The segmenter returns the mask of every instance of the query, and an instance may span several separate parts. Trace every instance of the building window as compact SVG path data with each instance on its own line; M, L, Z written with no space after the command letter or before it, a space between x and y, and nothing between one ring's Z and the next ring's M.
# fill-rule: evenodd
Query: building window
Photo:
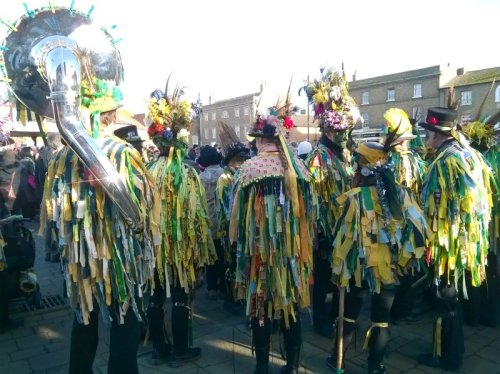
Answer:
M209 130L208 128L204 128L204 139L207 140L209 139Z
M239 108L236 108L234 109L235 117L239 117L240 116L240 112Z
M368 105L369 103L369 91L368 93L367 91L362 93L362 100L361 104L364 105Z
M211 115L212 120L216 120L216 112L214 112L216 111L212 112L212 117Z
M216 128L212 128L212 138L215 139L216 139L217 135L216 132Z
M422 108L419 106L417 106L412 108L412 118L416 120L417 121L419 121L422 113Z
M228 112L227 111L223 111L222 116L222 118L229 118Z
M369 127L369 114L367 113L362 113L361 115L363 120L362 125L363 128Z
M461 123L467 123L472 122L472 114L468 113L463 113L465 114L462 114L460 119Z
M207 121L209 120L209 116L208 113L205 113L204 116L204 120Z
M387 101L395 101L395 89L393 88L388 88L387 91Z
M472 105L472 92L470 91L463 91L461 94L461 104L462 106L467 105Z
M416 84L414 84L413 89L413 98L421 98L422 96L422 84L420 83Z
M250 108L246 107L244 109L244 116L248 116L249 114L249 109Z
M197 135L193 135L191 136L192 142L192 144L195 145L199 145L198 137Z
M497 87L495 91L495 103L500 103L500 85L498 86Z
M238 125L235 126L235 131L238 137L240 137L240 126Z

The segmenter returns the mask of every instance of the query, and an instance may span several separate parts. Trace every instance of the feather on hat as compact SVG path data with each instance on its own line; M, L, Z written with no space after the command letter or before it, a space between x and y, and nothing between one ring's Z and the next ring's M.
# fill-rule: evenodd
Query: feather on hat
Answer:
M218 125L219 127L219 137L221 145L223 151L224 163L226 164L233 158L238 155L242 155L244 158L248 158L249 149L241 142L234 129L225 122L219 121Z

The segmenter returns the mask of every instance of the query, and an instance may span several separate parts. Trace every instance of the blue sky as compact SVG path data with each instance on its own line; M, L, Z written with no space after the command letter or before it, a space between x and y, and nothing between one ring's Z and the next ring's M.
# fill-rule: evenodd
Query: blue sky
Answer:
M167 77L173 71L172 82L185 86L186 98L194 102L199 92L203 102L207 104L208 98L221 99L257 91L261 82L266 82L265 99L272 101L285 92L292 75L294 93L309 76L317 76L321 65L337 67L343 62L349 78L355 71L359 79L446 63L471 70L500 66L500 54L493 41L499 36L496 17L500 14L500 1L488 0L422 0L418 1L398 0L310 0L306 1L262 0L152 0L130 1L104 0L74 0L75 8L85 12L95 5L92 15L95 23L105 26L117 25L113 36L124 39L118 44L124 62L125 80L122 85L126 107L133 112L145 111L145 98L156 88L163 88ZM3 0L1 17L14 22L24 11L22 0ZM29 8L48 5L50 0L25 0ZM72 0L54 0L54 4L69 6ZM296 105L305 106L305 97L295 97ZM5 27L0 24L2 40Z

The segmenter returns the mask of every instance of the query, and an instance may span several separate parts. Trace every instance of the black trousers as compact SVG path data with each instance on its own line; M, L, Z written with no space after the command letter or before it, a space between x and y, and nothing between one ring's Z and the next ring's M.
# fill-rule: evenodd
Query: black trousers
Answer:
M325 325L332 325L337 312L335 309L335 305L330 309L327 310L327 306L325 302L327 294L335 289L332 282L332 274L331 263L327 255L332 250L331 243L324 237L320 236L318 239L318 249L314 252L313 263L314 266L313 271L314 278L312 303L313 301L313 322L316 328ZM334 302L337 299L334 294Z
M412 287L414 283L421 279L425 274L423 270L412 274L399 275L399 281L400 283L396 291L390 313L393 321L397 321L415 315L419 310L423 309L423 303L426 303L424 296L426 284L424 281L420 286Z
M262 325L256 317L251 320L253 344L256 349L267 348L267 353L269 349L271 330L271 316L266 316ZM288 316L289 322L289 326L287 329L284 322L284 317L282 314L281 323L281 327L284 334L285 346L300 347L302 342L300 313L295 305L296 312L295 313L296 320L294 321L291 315Z
M189 306L189 298L184 289L177 285L171 289L172 302L173 302L171 317L172 325L173 347L176 354L184 354L188 349L190 341L190 322L191 314Z
M110 329L110 340L108 366L108 374L138 374L137 355L140 338L141 325L130 307L125 317L125 324L119 324L118 316L114 317ZM99 340L98 335L98 312L94 310L91 314L89 325L85 325L78 322L75 315L71 335L69 374L93 374L93 365Z
M438 288L440 295L436 301L436 308L437 316L441 318L441 361L446 368L453 369L459 369L462 367L465 350L463 330L462 303L458 296L458 292L454 286L452 280L450 286L446 285L446 281L443 278Z
M350 285L349 292L345 291L344 317L350 321L343 320L343 343L344 351L346 351L352 340L355 330L355 323L351 321L356 321L359 316L363 303L362 289L354 286L354 281L350 281ZM369 368L375 368L382 362L389 339L389 333L388 328L382 327L373 327L369 344L369 353L368 360ZM388 323L390 319L390 311L393 297L381 290L381 294L372 294L371 299L371 310L370 315L372 323ZM338 339L336 339L333 354L337 355L337 345Z
M493 252L489 252L487 257L488 261L488 265L486 268L486 281L479 287L473 287L471 273L465 270L465 277L468 299L463 298L462 288L459 295L462 297L463 309L463 319L465 324L473 327L479 325L480 323L490 327L496 327L498 319L499 304L498 300L499 284L497 272L497 257Z
M225 294L225 270L226 268L224 262L224 249L220 239L216 239L218 240L214 240L214 245L216 250L217 256L217 260L214 265L206 265L207 289L210 290L218 290Z
M156 268L154 272L155 285L153 292L149 300L147 311L147 319L149 327L149 334L153 347L158 354L166 354L168 348L167 339L165 334L164 317L164 312L163 308L166 298L165 291L159 278Z
M190 322L191 314L189 306L189 299L188 295L183 288L176 284L171 289L172 306L171 317L171 327L173 342L173 349L176 354L183 354L188 350L190 342ZM153 347L158 353L165 353L165 350L170 350L164 330L164 316L163 307L166 300L164 288L159 279L157 272L155 270L155 288L149 302L147 315L150 331L150 335Z

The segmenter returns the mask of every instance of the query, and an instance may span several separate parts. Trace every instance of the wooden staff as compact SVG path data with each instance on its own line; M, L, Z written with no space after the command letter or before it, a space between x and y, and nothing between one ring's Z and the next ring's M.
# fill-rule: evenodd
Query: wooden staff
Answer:
M339 292L339 310L337 324L337 337L336 335L337 343L337 362L336 367L337 365L336 372L338 374L342 374L343 348L343 334L344 314L345 292L345 287L340 287Z

